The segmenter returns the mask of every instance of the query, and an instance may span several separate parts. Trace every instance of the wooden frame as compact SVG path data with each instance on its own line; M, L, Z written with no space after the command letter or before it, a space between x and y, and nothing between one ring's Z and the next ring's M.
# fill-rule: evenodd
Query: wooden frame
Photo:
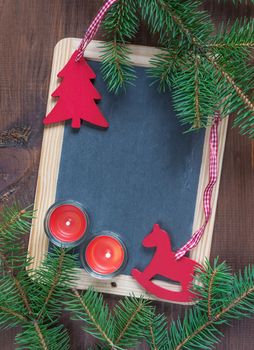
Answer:
M64 122L57 125L49 126L45 127L42 145L34 208L37 210L36 219L33 220L29 243L28 251L29 255L33 257L32 268L38 267L41 263L48 249L48 239L44 232L43 221L47 210L55 201L56 191L63 139L64 131ZM77 289L87 289L88 286L92 285L102 292L121 295L128 295L133 292L136 296L143 295L148 298L158 300L157 298L152 296L144 291L131 276L124 275L120 275L110 280L101 280L95 279L87 274L83 269L78 269ZM220 179L227 127L227 117L220 123L219 130L219 145L218 149L219 159L219 178L214 189L212 201L213 212L205 233L198 246L192 250L190 257L202 264L206 256L209 259L213 230ZM53 107L56 101L50 95L58 86L57 74L67 62L72 53L78 46L80 39L67 38L60 41L56 46L54 52L47 108L47 114ZM208 180L209 144L209 127L206 132L198 188L193 226L193 232L200 227L204 220L202 202L203 192ZM129 45L131 52L131 60L137 66L148 67L150 58L161 50L151 47ZM92 41L86 50L85 57L95 60L99 60L101 42L97 41ZM174 284L162 281L155 281L159 285L172 290L178 291L179 287Z

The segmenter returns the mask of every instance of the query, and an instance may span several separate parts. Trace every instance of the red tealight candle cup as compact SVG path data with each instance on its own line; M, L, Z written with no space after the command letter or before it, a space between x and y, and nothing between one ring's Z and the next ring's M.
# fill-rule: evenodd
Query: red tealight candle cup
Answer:
M118 235L112 232L108 231L103 231L96 235L92 237L85 246L81 249L80 256L82 264L86 271L94 277L104 279L109 279L115 276L121 272L125 266L127 262L127 251L126 247L124 243Z
M55 203L49 208L45 217L44 224L45 231L50 241L56 245L62 247L74 247L81 244L85 239L85 235L88 230L89 222L89 218L87 212L84 207L80 203L73 200L67 200L65 201L60 201Z

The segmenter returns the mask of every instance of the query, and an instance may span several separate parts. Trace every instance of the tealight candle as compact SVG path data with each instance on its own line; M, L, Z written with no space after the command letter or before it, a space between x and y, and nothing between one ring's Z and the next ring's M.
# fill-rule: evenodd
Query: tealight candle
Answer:
M125 246L123 242L118 235L108 231L104 231L99 234L93 237L88 243L81 251L81 260L85 269L89 272L92 276L100 278L110 278L120 273L120 272L124 267L127 261L127 251Z
M89 220L88 215L86 211L81 204L72 200L63 201L57 202L50 207L45 217L44 225L46 233L52 243L59 246L64 247L73 247L78 245L82 243L85 238L85 234L88 229Z

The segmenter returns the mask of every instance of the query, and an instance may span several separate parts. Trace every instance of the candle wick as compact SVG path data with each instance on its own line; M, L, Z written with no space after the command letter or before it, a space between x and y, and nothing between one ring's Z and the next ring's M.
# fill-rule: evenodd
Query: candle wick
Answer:
M105 255L105 256L107 259L111 258L111 254L108 250Z
M67 220L66 222L66 226L70 226L71 223L70 220Z

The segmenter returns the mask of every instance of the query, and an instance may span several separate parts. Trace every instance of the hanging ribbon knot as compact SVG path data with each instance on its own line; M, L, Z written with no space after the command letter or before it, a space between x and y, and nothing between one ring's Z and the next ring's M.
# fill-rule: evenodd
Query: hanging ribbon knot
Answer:
M76 62L80 60L83 55L86 48L90 42L96 34L104 17L106 13L114 3L115 3L119 0L109 0L105 2L105 3L101 8L98 13L93 20L85 34L84 38L82 40L78 49L78 53L76 57Z

